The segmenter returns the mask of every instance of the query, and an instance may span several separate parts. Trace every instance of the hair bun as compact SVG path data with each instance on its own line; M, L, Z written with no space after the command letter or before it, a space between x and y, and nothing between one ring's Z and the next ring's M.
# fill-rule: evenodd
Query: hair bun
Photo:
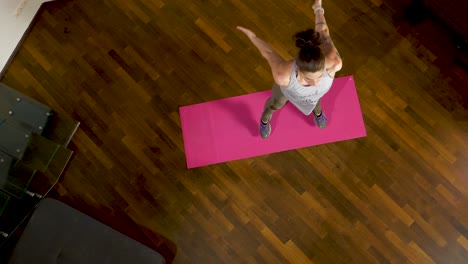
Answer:
M311 40L306 40L301 38L297 38L299 39L296 39L296 46L300 48L303 48L308 46L312 47L314 46Z
M298 48L311 47L316 47L320 45L321 43L321 39L319 33L314 31L313 29L309 29L304 31L303 31L296 34L292 37L295 39L296 45Z

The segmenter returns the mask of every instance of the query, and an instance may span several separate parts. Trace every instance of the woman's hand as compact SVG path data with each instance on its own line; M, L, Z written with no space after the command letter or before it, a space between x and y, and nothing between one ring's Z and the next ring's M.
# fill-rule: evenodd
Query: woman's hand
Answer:
M237 26L237 29L241 31L248 37L251 39L257 36L256 35L255 33L254 33L250 30L240 26Z
M322 0L315 0L315 2L312 6L312 7L315 11L315 8L323 6L322 5Z

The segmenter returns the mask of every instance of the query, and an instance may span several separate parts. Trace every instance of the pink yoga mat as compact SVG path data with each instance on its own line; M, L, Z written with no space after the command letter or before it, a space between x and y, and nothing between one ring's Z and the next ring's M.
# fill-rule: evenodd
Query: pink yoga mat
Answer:
M366 136L366 132L355 86L352 75L335 79L332 88L322 99L322 108L328 119L327 127L323 130L315 126L312 115L305 116L289 102L282 109L275 112L271 121L272 131L271 136L267 139L262 139L259 133L259 122L265 101L271 96L271 90L181 107L179 109L187 164L187 168L192 168L278 152L357 138Z

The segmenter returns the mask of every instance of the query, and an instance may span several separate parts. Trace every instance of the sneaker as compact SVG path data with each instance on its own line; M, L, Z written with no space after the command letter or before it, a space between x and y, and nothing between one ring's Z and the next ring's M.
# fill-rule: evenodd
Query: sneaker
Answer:
M319 117L314 113L313 112L314 117L314 121L316 125L317 126L322 129L324 129L326 127L327 123L327 119L324 113L322 111Z
M259 128L261 137L264 139L268 138L270 136L271 132L271 126L269 122L266 124L264 124L261 120L260 122L260 126Z

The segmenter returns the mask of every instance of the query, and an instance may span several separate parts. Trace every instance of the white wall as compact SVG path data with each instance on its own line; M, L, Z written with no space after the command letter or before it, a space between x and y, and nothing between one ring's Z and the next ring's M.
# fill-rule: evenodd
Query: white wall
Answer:
M29 27L40 7L45 2L52 1L54 0L0 0L0 77L3 75L10 60L14 55L17 48L26 32L28 31Z

